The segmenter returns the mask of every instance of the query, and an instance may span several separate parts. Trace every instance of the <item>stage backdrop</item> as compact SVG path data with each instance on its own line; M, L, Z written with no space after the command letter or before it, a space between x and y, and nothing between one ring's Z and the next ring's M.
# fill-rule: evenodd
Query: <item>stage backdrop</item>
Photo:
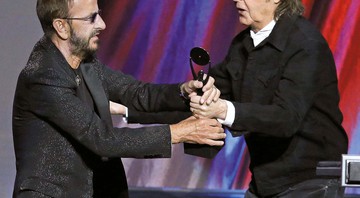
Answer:
M99 2L107 28L101 35L102 44L98 57L112 68L130 74L143 81L158 83L173 83L191 79L191 72L189 66L189 51L195 46L201 46L209 51L212 62L216 63L222 60L232 39L243 27L239 25L237 12L232 0L123 0L119 1L105 1ZM247 188L250 177L248 170L249 160L246 145L242 137L234 138L228 135L225 146L215 159L210 160L183 154L182 145L173 146L173 154L171 159L156 159L150 160L124 159L130 186L220 189L243 189ZM359 102L360 98L360 48L360 0L302 0L306 7L305 17L314 23L321 31L327 40L334 55L336 62L339 79L339 87L341 94L341 106L344 116L343 125L348 134L350 142L349 153L360 154ZM355 193L354 189L348 189L349 193Z

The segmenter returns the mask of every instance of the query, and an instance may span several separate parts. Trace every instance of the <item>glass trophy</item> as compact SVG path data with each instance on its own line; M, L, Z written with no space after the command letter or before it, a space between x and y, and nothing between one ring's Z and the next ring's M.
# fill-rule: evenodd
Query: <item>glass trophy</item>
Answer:
M209 53L207 51L200 47L195 47L191 49L190 54L190 66L191 70L194 80L198 80L203 82L203 86L204 85L208 82L210 76L211 64ZM206 158L211 158L215 157L217 153L221 150L222 146L213 146L197 144L184 143L184 152L187 154L193 155ZM204 78L204 73L205 73L203 69L199 70L196 74L193 64L193 62L198 65L202 67L206 67L208 64L207 75L205 79ZM197 92L198 96L204 94L200 88Z
M200 47L194 47L190 52L190 66L193 77L194 80L198 80L203 82L203 86L204 85L208 82L210 75L211 63L209 53L204 49ZM193 62L198 65L203 67L207 67L205 66L208 65L208 73L205 79L204 78L204 71L203 69L199 70L197 74L196 73L193 64ZM201 95L203 94L200 88L197 93L199 94L197 95Z

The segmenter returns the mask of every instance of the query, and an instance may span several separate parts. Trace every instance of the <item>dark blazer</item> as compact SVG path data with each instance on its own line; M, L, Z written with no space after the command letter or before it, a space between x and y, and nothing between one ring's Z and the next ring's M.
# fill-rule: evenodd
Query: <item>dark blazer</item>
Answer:
M240 135L244 133L251 159L250 169L252 173L252 181L250 187L253 191L262 196L266 196L278 193L299 182L316 177L316 166L319 161L341 161L341 155L347 152L348 138L342 126L342 115L339 109L339 98L336 69L333 56L325 40L317 29L309 22L300 16L292 16L282 15L269 36L255 48L250 35L249 28L243 31L234 38L224 62L213 68L211 72L215 80L215 84L221 91L223 97L233 102L235 109L235 119L231 129L234 136Z
M192 116L192 112L188 111L166 111L158 112L154 113L144 112L137 111L133 109L128 109L128 117L127 119L128 123L150 124L174 124ZM190 106L188 109L189 110Z
M120 72L114 72L95 59L82 63L80 67L86 84L92 97L94 109L91 108L77 96L77 85L74 73L60 52L50 40L44 37L35 45L26 67L22 71L19 77L15 95L13 111L13 133L17 170L13 197L37 197L37 193L52 197L127 197L127 183L120 157L131 157L142 158L171 156L171 138L168 125L155 126L137 129L123 128L113 128L108 104L109 100L121 103L139 111L145 111L184 110L188 108L179 96L178 85L152 85L140 82L131 77Z

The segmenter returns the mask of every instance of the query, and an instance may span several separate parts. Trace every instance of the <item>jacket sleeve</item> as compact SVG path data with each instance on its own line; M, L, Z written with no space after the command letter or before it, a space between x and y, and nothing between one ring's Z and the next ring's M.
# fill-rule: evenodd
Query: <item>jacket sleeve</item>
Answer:
M147 157L171 157L171 139L169 125L156 126L136 129L130 128L113 128L100 119L98 115L84 104L75 94L76 84L70 79L59 71L51 69L41 71L35 72L24 72L20 77L21 85L28 87L24 89L20 88L18 93L22 95L26 105L21 107L30 111L37 117L65 136L70 137L98 155L105 157L136 157L140 158Z
M174 124L179 122L191 116L193 114L189 111L190 112L178 111L174 111L152 112L142 112L131 109L128 109L128 117L127 119L128 123L150 124Z
M120 103L130 108L138 111L147 112L172 111L188 111L189 107L180 95L180 90L179 88L180 84L154 84L146 83L139 81L128 75L126 75L119 71L114 71L107 67L103 66L99 77L104 83L105 88L109 94L109 100Z
M238 131L249 131L279 137L290 137L296 133L305 119L308 119L307 115L310 109L318 102L317 99L324 96L331 97L330 101L335 101L330 107L339 105L336 102L338 97L337 92L337 84L335 66L331 52L325 42L313 40L311 44L304 44L303 48L285 49L285 53L291 53L282 66L278 84L269 103L266 104L254 102L245 102L233 101L236 110L235 119L232 128ZM272 79L268 78L258 78L266 88ZM323 112L326 113L326 107Z

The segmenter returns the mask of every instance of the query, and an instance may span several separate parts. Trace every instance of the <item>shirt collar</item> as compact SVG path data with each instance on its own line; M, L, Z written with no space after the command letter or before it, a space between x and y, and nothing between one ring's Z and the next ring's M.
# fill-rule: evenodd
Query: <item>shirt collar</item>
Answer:
M262 29L256 33L252 30L250 30L250 35L253 40L253 43L255 47L269 36L273 29L276 23L275 20L272 20L271 22Z

